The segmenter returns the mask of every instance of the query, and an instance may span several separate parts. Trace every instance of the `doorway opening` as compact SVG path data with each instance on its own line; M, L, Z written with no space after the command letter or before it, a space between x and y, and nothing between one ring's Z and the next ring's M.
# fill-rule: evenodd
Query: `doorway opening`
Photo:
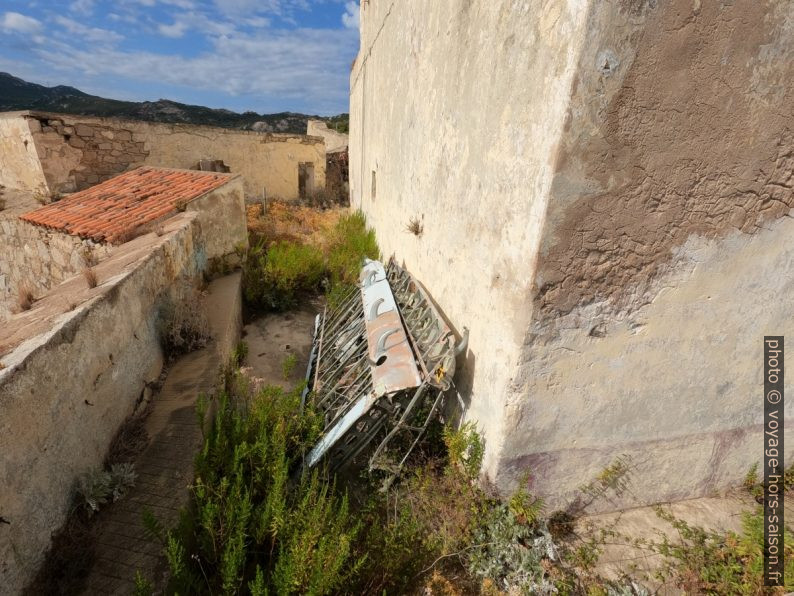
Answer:
M298 185L299 183L298 193L300 198L306 198L310 196L315 192L314 164L310 162L303 162L299 164L299 176Z

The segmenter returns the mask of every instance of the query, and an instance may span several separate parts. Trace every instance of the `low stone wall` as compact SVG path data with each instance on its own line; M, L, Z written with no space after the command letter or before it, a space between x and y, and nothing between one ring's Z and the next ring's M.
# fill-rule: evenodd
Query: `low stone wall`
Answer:
M146 234L118 247L94 267L100 285L90 289L80 275L64 281L36 303L32 309L9 318L0 334L0 489L0 580L4 593L18 593L35 574L49 546L52 533L64 523L69 511L78 477L101 466L113 437L161 373L163 358L160 339L161 311L184 281L196 283L217 262L231 257L246 242L241 179L237 179L191 203L187 210L166 221L158 232Z
M5 216L0 212L0 307L0 321L8 319L17 309L20 288L27 287L35 297L39 297L64 280L77 274L94 258L104 258L111 252L111 247L39 227L20 220L15 215Z
M242 131L184 124L170 124L37 112L12 112L0 115L0 135L6 127L12 139L30 136L35 147L31 169L40 173L35 180L10 178L5 183L0 173L0 184L28 190L35 188L54 194L81 190L123 172L143 165L189 169L196 169L201 160L222 160L230 172L243 175L246 194L293 199L299 196L299 164L310 163L314 166L315 187L322 188L325 184L325 146L322 137ZM0 143L0 166L5 160L20 161L23 157L23 147L15 141L13 145Z

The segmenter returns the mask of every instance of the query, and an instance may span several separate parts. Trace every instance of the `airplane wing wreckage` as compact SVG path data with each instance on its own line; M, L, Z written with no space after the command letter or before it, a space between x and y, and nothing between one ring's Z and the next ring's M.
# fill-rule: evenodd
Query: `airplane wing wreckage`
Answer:
M455 335L440 315L423 287L391 258L386 269L381 262L366 259L360 275L360 283L335 307L317 316L304 396L324 417L324 428L318 441L307 456L306 465L310 468L326 460L331 470L338 470L350 464L365 462L370 471L381 470L387 473L386 487L397 476L434 416L439 412L444 395L452 388L457 355L465 351L468 334L465 330L463 339L457 346Z

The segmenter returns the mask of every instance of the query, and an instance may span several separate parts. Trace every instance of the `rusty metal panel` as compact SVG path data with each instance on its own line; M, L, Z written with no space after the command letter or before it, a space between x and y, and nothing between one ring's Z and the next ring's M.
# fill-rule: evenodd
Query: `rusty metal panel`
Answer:
M367 260L361 274L361 291L368 349L368 356L374 392L378 397L395 393L402 390L419 386L422 381L416 360L389 284L384 267L380 262Z

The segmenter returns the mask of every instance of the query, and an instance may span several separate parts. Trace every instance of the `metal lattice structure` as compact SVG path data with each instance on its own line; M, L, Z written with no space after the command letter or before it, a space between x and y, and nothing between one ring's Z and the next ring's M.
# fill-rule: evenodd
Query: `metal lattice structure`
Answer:
M380 262L367 260L361 272L359 285L334 308L317 316L314 342L307 375L307 394L312 396L312 404L324 415L324 427L320 439L306 458L310 467L324 460L335 470L366 456L368 469L386 470L390 480L398 474L439 408L445 392L450 388L455 371L456 355L465 348L465 341L457 348L454 334L439 313L424 288L392 259L385 269Z

